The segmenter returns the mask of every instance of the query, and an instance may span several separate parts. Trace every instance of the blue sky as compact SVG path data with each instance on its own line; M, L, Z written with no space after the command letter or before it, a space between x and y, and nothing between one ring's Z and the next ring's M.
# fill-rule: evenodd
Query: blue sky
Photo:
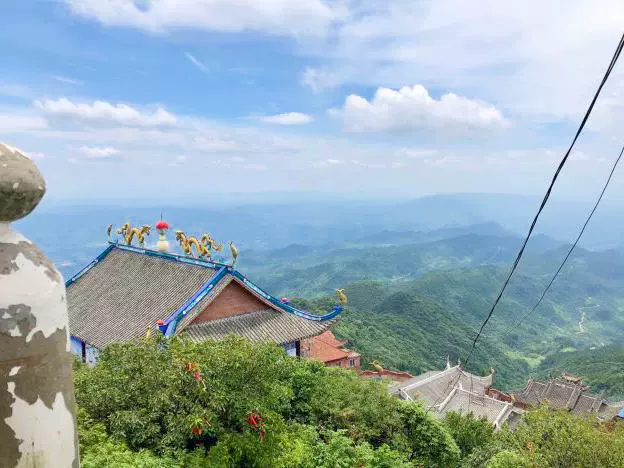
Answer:
M45 173L51 199L125 198L132 194L157 201L230 192L290 191L340 193L352 196L410 196L458 192L504 192L534 194L542 191L589 101L621 33L624 3L612 0L529 1L391 0L384 2L345 0L25 0L0 4L3 26L0 30L0 139L29 153ZM619 65L557 190L564 198L592 198L619 146L624 105L623 64ZM615 188L611 197L624 198L624 190Z

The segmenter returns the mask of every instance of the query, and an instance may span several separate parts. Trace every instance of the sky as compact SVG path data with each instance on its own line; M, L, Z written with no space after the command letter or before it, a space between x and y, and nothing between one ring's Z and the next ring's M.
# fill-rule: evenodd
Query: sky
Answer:
M150 199L159 202L207 202L218 193L284 193L319 193L361 197L407 197L460 192L538 194L543 193L599 83L623 30L624 4L621 0L471 0L70 0L0 1L0 140L23 150L36 161L48 182L48 198L62 200ZM619 62L555 191L564 198L588 200L597 195L624 140L624 64ZM624 176L617 173L609 197L624 200Z

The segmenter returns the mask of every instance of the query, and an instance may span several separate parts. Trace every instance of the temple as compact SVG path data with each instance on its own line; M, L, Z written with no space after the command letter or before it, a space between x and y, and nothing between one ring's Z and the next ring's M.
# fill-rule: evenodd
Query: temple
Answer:
M577 414L594 414L597 418L609 420L617 416L624 406L624 402L610 404L600 396L589 394L589 385L583 384L583 378L564 373L560 376L546 380L530 379L524 389L510 393L509 398L517 407L526 408L534 407L543 404L555 409L564 409Z
M289 355L298 356L302 354L301 342L323 333L336 321L346 301L345 291L337 290L338 304L325 315L312 314L292 307L286 299L279 299L264 291L234 268L238 251L230 242L233 258L230 264L214 261L210 257L210 241L198 243L198 255L194 255L184 234L178 231L175 237L188 243L181 242L184 255L170 253L163 233L169 225L160 221L156 226L162 232L156 251L142 247L143 239L139 238L139 247L131 245L133 239L125 234L126 244L111 239L107 248L81 271L66 282L72 352L88 363L94 363L101 349L114 342L125 342L154 333L161 333L166 337L183 335L194 341L218 340L232 334L248 338L253 341L273 342L283 346ZM132 229L138 233L141 229L125 227L116 232L126 234ZM213 247L219 248L210 237Z
M512 426L516 424L519 420L523 411L515 407L511 402L501 401L489 396L488 392L493 382L494 372L485 377L476 376L465 371L459 365L452 367L448 364L446 369L442 371L430 371L416 377L391 384L388 389L390 393L404 400L422 400L434 416L442 417L449 412L471 413L478 418L482 417L488 420L497 430L506 423Z

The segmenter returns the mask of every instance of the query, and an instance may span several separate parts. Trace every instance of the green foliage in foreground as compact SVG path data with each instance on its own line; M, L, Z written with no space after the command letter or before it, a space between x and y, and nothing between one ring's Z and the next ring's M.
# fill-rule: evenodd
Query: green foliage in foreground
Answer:
M460 457L460 450L442 423L431 416L419 404L404 402L388 395L384 385L361 378L351 372L289 357L278 346L253 344L243 339L232 337L223 341L198 344L176 339L166 341L159 339L110 346L103 351L99 363L91 369L80 365L75 374L76 397L80 408L80 441L83 467L152 467L241 466L258 467L351 467L456 466ZM261 415L263 427L252 425L248 418L253 413Z
M587 467L616 468L621 467L624 459L624 426L620 423L611 422L601 423L594 418L583 418L564 411L554 411L547 408L541 408L527 414L524 423L519 425L513 432L507 429L494 434L489 443L478 448L463 461L462 466L477 468L506 468Z

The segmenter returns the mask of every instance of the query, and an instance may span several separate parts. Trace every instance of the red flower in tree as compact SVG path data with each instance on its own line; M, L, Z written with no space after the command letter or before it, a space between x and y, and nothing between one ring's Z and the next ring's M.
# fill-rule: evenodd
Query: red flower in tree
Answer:
M251 430L255 432L258 432L260 441L263 442L265 438L266 429L265 425L262 421L261 415L257 412L251 412L247 417L247 421L249 425Z

